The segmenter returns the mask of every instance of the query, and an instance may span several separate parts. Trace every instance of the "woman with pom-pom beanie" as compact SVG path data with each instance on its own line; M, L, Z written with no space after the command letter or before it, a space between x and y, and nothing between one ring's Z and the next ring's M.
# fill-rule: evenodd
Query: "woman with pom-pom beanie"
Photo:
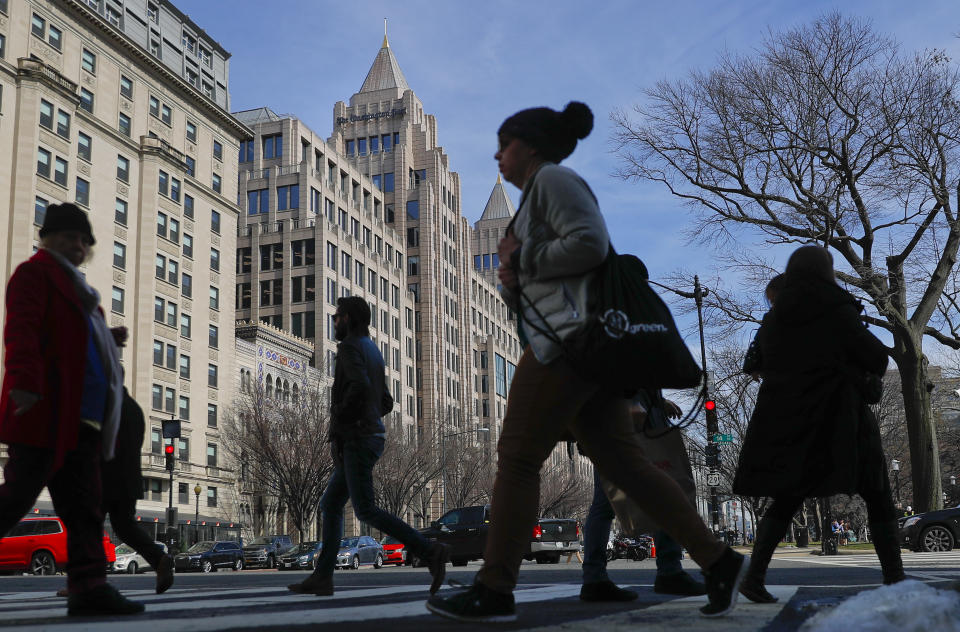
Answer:
M572 434L602 476L615 483L690 552L692 558L704 569L710 603L701 610L705 616L720 616L732 610L745 566L743 557L715 539L676 483L646 458L631 421L628 400L597 383L583 379L562 353L560 347L541 332L553 330L564 340L579 333L594 303L592 282L609 249L609 236L596 199L586 182L575 171L559 165L592 130L594 117L587 105L572 101L560 112L544 107L523 110L507 118L498 131L499 148L495 156L504 179L523 190L520 207L499 246L501 295L519 317L519 336L525 347L513 378L498 448L498 463L483 564L471 588L449 597L432 597L426 605L431 612L456 620L474 622L514 621L516 617L513 595L522 559L526 553L537 516L540 468L558 441Z

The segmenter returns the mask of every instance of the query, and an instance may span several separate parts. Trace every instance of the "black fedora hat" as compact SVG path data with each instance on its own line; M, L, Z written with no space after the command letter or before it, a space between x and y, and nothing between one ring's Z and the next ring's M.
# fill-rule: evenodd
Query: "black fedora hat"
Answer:
M90 245L96 244L87 213L72 203L64 203L60 204L54 204L47 207L42 227L38 233L41 238L49 234L70 230L79 231L87 237Z

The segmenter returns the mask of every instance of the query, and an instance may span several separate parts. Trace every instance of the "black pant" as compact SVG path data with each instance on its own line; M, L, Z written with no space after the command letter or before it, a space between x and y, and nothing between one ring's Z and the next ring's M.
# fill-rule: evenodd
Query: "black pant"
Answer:
M8 533L32 507L44 486L48 487L55 509L67 529L67 564L68 588L71 593L84 592L105 582L106 560L103 544L103 516L101 511L100 449L101 433L81 425L77 447L66 454L64 462L57 471L53 469L54 455L53 450L18 444L9 445L9 458L4 468L4 482L0 487L0 536Z
M153 541L138 524L135 519L136 504L137 499L104 499L103 506L104 515L109 514L111 525L118 538L130 546L138 553L156 570L164 553L160 545Z

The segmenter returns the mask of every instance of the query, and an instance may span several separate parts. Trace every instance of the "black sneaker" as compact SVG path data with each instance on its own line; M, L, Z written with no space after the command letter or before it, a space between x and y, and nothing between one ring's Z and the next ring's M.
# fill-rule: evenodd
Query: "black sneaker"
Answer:
M625 602L637 599L638 593L628 590L619 587L610 580L604 580L600 581L584 583L581 588L580 595L580 600L591 602Z
M514 597L512 593L498 593L487 588L482 584L478 582L466 590L448 597L433 596L427 601L426 606L429 611L440 616L462 622L511 622L517 619Z
M728 546L720 557L709 569L702 571L704 575L709 601L707 605L700 608L702 616L711 618L724 616L735 608L740 585L748 570L748 558L734 551Z
M758 603L774 603L778 601L778 598L767 591L763 582L753 578L748 574L742 582L739 589L740 593L751 601Z
M68 599L68 616L77 616L128 615L142 613L145 605L127 599L115 588L109 584L103 584L85 592L70 595Z
M655 580L654 589L655 593L683 596L698 596L707 594L707 589L705 584L696 580L696 579L684 571L679 573L668 575L657 575Z
M429 591L431 595L435 594L442 584L445 577L447 563L450 559L450 546L439 542L434 542L428 551L425 561L432 576L432 582Z
M162 556L157 566L156 573L156 584L155 588L156 594L162 594L171 587L174 581L174 560L172 556L168 554Z
M330 596L334 594L334 588L332 576L322 576L314 572L302 582L288 585L288 590L295 593L302 594L311 594L319 596Z

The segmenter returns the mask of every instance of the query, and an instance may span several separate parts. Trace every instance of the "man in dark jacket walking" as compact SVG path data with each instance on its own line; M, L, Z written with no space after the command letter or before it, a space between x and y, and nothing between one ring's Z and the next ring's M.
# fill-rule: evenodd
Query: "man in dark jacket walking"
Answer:
M343 510L348 498L352 503L355 513L360 520L402 542L412 554L426 560L433 579L430 589L431 594L436 592L445 577L445 565L449 558L449 546L438 543L430 543L418 532L404 522L376 506L372 481L372 469L384 451L385 429L381 417L392 410L393 400L386 386L383 357L369 336L370 310L366 301L359 297L342 297L337 300L335 319L335 335L339 342L331 404L331 454L335 463L335 469L320 502L322 517L322 548L314 571L305 581L287 586L292 592L331 596L334 591L332 577L343 532Z

